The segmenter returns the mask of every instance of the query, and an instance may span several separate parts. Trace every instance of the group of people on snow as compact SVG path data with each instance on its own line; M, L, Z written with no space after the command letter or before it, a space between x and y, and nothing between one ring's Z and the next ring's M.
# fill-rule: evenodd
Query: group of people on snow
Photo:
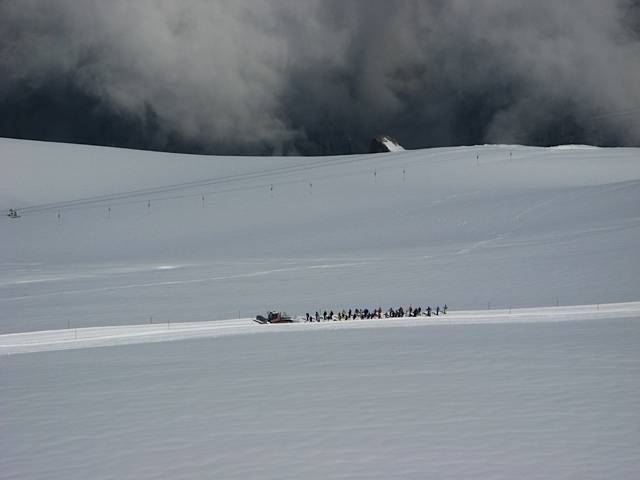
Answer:
M432 316L432 314L439 315L440 313L447 314L447 307L446 303L442 309L438 305L435 310L429 306L424 310L420 307L414 309L411 305L406 310L402 307L396 309L390 308L384 311L380 308L370 310L366 308L362 309L352 309L339 311L336 313L332 310L328 312L326 310L322 312L316 311L314 315L306 312L306 320L310 322L337 321L363 319L382 318L411 317Z

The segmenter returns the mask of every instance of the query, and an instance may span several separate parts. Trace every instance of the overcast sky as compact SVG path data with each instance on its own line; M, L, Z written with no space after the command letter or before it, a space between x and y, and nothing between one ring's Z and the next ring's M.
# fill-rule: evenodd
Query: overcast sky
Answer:
M352 0L346 1L170 0L0 0L0 136L123 146L135 148L224 154L318 154L368 150L369 141L378 133L390 134L407 148L498 142L543 145L569 142L640 147L640 0Z

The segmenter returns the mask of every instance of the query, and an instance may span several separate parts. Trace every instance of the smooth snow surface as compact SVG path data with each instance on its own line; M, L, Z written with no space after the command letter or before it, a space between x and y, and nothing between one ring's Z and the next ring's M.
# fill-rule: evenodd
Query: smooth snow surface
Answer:
M0 139L0 209L18 208L22 216L0 220L0 478L148 478L301 479L351 478L526 479L637 479L640 458L640 150L568 146L545 149L516 146L478 146L324 158L245 158L188 156ZM275 308L295 315L345 308L435 307L449 304L449 314L429 317L259 326L249 318Z

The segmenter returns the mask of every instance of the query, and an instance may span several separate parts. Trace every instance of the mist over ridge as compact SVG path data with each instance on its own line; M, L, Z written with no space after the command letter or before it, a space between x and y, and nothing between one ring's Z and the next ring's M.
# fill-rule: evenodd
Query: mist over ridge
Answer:
M313 2L239 0L164 2L152 0L107 2L67 0L43 3L29 0L0 3L0 136L192 153L252 155L291 154L318 155L367 152L370 139L381 132L395 137L406 148L488 143L515 143L535 145L578 143L608 146L640 146L640 25L640 2L628 0L530 1L485 0L470 2L460 0Z

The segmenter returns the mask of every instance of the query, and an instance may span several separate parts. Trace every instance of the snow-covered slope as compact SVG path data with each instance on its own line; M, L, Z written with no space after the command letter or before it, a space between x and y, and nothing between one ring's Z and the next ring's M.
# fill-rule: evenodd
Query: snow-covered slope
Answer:
M246 158L189 156L0 139L0 210L19 209L21 218L0 218L0 478L583 478L635 479L639 469L640 347L640 150L570 146L545 149L516 146L479 146L322 158ZM256 325L249 318L273 308L299 315L320 310L441 306L446 302L450 313L438 317L284 325Z
M433 478L480 479L636 479L640 463L637 426L640 419L638 347L640 328L638 317L616 319L609 313L599 319L524 323L439 324L366 329L363 322L307 325L263 326L262 334L232 335L168 342L92 348L79 329L77 342L86 342L82 349L0 356L1 478L131 478L320 479L331 478L414 479ZM597 311L594 304L584 319Z
M239 318L277 307L295 314L335 309L449 305L453 310L606 303L637 300L640 289L640 207L640 162L638 149L556 148L550 149L509 146L466 147L325 158L245 158L185 156L2 139L0 205L21 211L21 219L0 218L1 310L0 333L87 326Z

